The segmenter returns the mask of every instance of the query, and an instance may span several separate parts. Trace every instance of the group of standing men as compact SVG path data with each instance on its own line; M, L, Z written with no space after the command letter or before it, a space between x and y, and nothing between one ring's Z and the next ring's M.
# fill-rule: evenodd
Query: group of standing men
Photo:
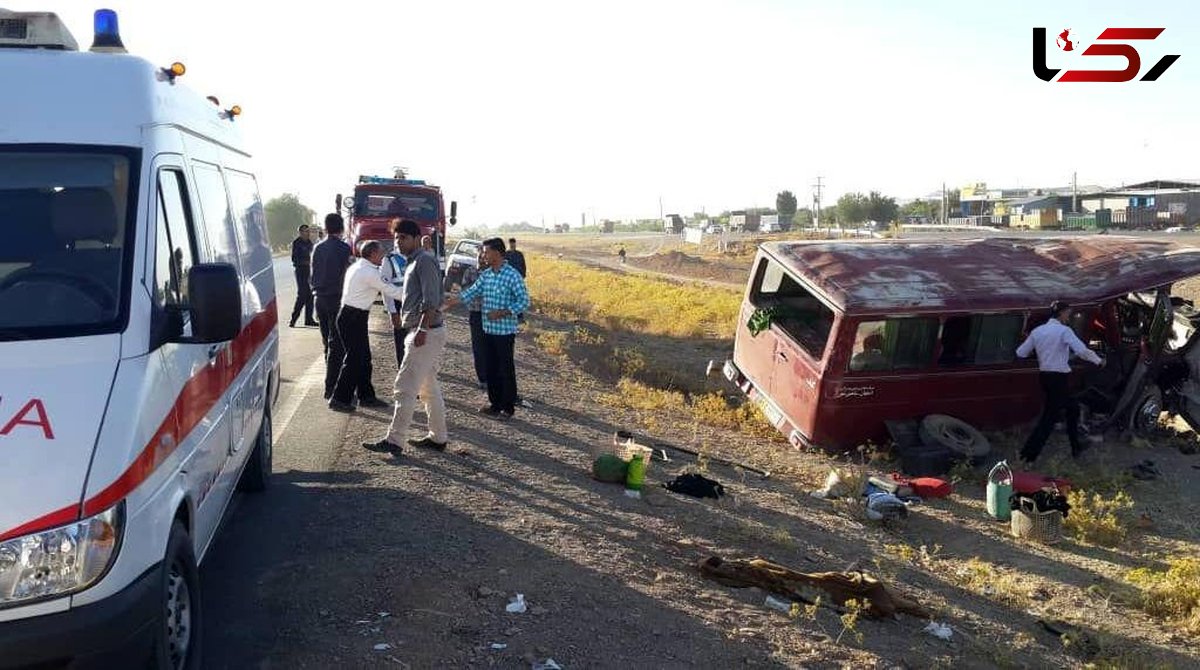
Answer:
M325 396L332 410L352 413L358 407L389 407L377 397L371 379L373 369L368 330L369 310L381 294L393 327L399 369L394 384L394 412L386 437L362 445L369 450L399 454L402 444L444 450L448 442L444 400L437 376L446 342L444 310L465 303L470 311L472 349L477 377L488 393L488 402L479 412L500 420L510 420L521 403L516 384L514 348L519 321L530 305L525 283L525 260L510 237L508 249L499 237L485 240L479 258L479 267L464 277L461 294L447 297L443 285L443 274L428 239L415 221L396 219L390 225L395 247L389 254L379 241L364 241L354 261L350 246L343 240L344 220L336 213L325 216L325 237L315 247L308 239L308 227L303 225L291 248L298 286L298 296L289 325L294 326L303 309L306 325L319 325L326 359ZM429 431L420 439L406 437L418 400L425 406ZM315 302L316 322L310 318Z

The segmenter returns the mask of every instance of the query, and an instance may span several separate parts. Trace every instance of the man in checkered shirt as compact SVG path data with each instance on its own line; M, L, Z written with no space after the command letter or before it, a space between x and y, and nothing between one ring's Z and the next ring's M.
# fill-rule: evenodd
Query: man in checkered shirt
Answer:
M481 413L503 420L512 419L518 396L515 374L514 347L518 324L517 315L526 311L530 304L528 293L522 275L505 260L505 244L501 238L492 238L484 241L484 258L488 267L481 270L476 281L457 296L448 299L447 306L451 307L462 302L468 303L477 297L482 297L484 343L489 404L481 409Z

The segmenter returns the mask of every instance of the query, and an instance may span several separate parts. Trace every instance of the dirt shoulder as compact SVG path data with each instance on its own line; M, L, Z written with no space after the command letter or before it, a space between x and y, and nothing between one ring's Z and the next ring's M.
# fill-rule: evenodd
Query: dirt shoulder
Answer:
M311 517L296 529L291 559L262 573L247 600L272 612L278 628L241 667L527 667L548 657L565 667L1077 667L1088 660L1133 658L1181 669L1200 663L1194 642L1112 599L1124 572L1145 562L1141 552L1102 550L1069 543L1048 549L1011 540L1004 525L986 520L978 484L962 485L953 497L919 506L903 526L886 528L867 523L844 505L813 499L807 493L825 477L831 458L793 451L776 438L764 439L705 425L680 408L646 411L625 407L610 384L562 355L546 353L529 333L518 338L517 355L521 393L534 406L503 425L476 414L484 394L474 385L465 317L448 316L449 343L441 376L449 413L451 448L446 453L410 451L398 459L362 450L358 443L384 434L389 413L362 410L350 418L332 473L280 472L278 486L309 498ZM694 566L709 555L737 558L760 556L806 571L841 570L855 563L920 600L956 632L949 642L921 632L928 622L903 615L896 621L846 621L825 607L793 617L763 607L765 592L728 588L702 578ZM753 464L774 473L768 478L676 453L671 463L652 463L643 499L628 499L619 488L590 478L593 449L622 428ZM1134 499L1156 500L1155 489L1196 490L1195 459L1159 447L1135 454L1171 468L1164 482L1130 484ZM695 499L667 492L659 484L688 469L699 469L728 487L721 501ZM1196 528L1163 525L1139 531L1130 547L1156 547L1164 556L1196 543ZM376 382L384 398L395 368L390 334L378 313L373 319ZM1037 619L1050 616L1076 621L1097 645L1081 652L1038 626ZM525 614L508 614L504 605L520 592L530 607Z

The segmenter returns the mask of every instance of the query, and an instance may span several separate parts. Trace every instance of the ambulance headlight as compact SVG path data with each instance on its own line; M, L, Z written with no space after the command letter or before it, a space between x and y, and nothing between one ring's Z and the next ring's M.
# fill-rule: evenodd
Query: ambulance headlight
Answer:
M124 502L100 514L68 525L0 542L0 607L75 593L91 586L105 574L117 555L124 524Z

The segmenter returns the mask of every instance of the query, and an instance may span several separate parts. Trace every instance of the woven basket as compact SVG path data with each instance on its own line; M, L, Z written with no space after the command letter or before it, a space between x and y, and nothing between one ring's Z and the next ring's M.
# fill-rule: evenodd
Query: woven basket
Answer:
M1055 544L1061 539L1063 519L1061 511L1053 510L1042 512L1035 509L1031 501L1022 500L1019 508L1011 510L1011 531L1014 536L1024 539L1028 539L1047 544Z
M633 435L624 431L616 431L611 442L605 441L594 443L592 451L593 458L597 458L602 455L607 454L615 455L625 461L630 461L634 455L640 453L648 464L654 449L638 443Z

